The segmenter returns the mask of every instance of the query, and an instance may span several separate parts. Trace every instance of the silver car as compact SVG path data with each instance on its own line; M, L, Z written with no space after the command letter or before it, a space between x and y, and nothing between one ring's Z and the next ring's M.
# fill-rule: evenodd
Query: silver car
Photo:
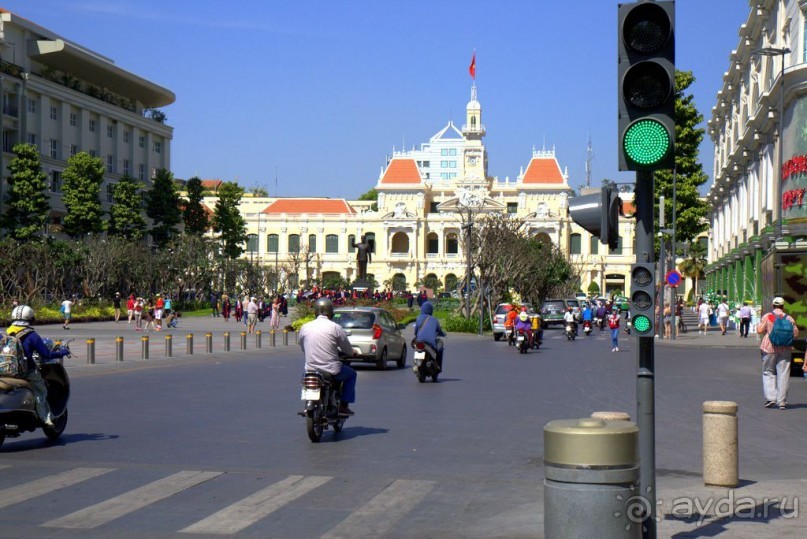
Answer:
M360 357L349 359L348 363L357 362L365 362L374 363L379 370L385 369L388 361L395 360L397 367L401 368L405 367L407 350L406 343L399 327L393 318L386 310L375 307L349 307L334 309L333 321L339 324L346 332L351 344Z

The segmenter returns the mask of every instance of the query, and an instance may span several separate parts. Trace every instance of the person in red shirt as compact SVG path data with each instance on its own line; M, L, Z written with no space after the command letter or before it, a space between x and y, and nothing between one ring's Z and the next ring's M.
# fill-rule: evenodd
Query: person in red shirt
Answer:
M135 294L130 294L127 301L127 305L128 323L131 324L134 315L135 309Z
M157 297L154 310L155 324L155 331L162 331L162 321L164 310L164 301L161 295L158 293Z

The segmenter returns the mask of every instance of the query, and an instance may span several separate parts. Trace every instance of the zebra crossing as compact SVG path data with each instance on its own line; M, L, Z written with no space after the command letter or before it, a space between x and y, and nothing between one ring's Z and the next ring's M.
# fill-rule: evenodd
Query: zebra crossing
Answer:
M226 499L219 508L199 517L194 523L165 532L181 534L191 538L193 533L211 536L233 536L260 522L281 509L299 504L302 497L319 489L329 489L328 496L339 497L339 482L330 476L312 476L290 475L236 501ZM171 497L204 485L215 488L217 479L221 479L228 472L188 470L174 473L64 515L49 515L51 519L33 524L40 529L88 530L92 529L115 530L115 520L161 503L170 503ZM348 515L321 535L322 539L356 539L380 537L393 528L396 523L418 507L437 485L436 481L399 479L386 479L367 486L366 493L374 495L363 503L359 501ZM76 467L47 477L8 485L4 475L0 473L0 509L6 508L51 494L55 494L68 499L72 496L71 488L83 488L85 492L94 490L93 480L105 476L114 481L114 475L124 470L114 468ZM296 511L304 520L308 512ZM7 470L13 465L0 465L0 469Z

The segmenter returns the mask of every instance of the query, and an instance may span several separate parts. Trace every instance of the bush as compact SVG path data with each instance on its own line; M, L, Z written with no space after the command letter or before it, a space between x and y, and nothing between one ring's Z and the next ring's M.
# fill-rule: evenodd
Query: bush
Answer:
M448 332L477 333L479 328L479 319L473 317L469 319L462 316L451 315L444 319L442 323L443 329Z
M299 331L304 324L314 320L315 316L312 314L297 319L292 322L291 326L295 331Z

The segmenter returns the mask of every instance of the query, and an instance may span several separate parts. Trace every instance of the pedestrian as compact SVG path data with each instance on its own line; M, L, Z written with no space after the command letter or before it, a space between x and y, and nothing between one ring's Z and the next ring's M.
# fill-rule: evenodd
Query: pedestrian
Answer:
M612 352L619 352L618 344L618 340L620 325L620 317L618 312L615 308L607 317L608 325L610 329L611 333L612 347L613 345Z
M162 322L164 311L164 301L161 294L157 294L155 303L153 308L154 326L155 331L162 331Z
M242 320L245 327L248 327L248 307L250 302L250 298L248 295L244 295L242 302Z
M215 317L219 317L219 303L218 298L215 292L211 292L210 298L210 302L212 309L212 316Z
M664 332L664 339L670 339L672 334L672 307L668 304L666 304L663 312Z
M143 317L144 301L142 297L137 297L133 305L134 316L135 322L135 327L136 331L142 331L142 321Z
M156 329L154 322L155 311L154 304L152 299L148 299L143 310L143 316L145 320L145 325L144 330L148 331L150 327L152 329Z
M247 329L247 333L254 333L255 329L258 319L258 312L259 308L256 297L252 296L248 302L246 307Z
M273 330L278 331L280 324L281 310L281 301L278 296L271 304L270 327Z
M727 328L729 313L729 307L726 301L727 297L723 297L721 302L717 305L717 318L721 331L721 335L725 335Z
M285 295L281 295L280 298L280 312L283 317L289 316L288 315L288 303L286 298Z
M231 311L231 306L228 294L223 294L221 298L221 312L222 316L225 320L225 322L229 322L230 315Z
M413 309L414 301L414 294L408 291L407 296L407 306L410 311Z
M739 316L740 318L740 333L741 337L747 338L749 332L752 314L752 310L749 304L751 302L746 301L744 305L741 307Z
M127 306L128 324L131 324L134 314L135 304L135 300L136 300L135 296L132 292L127 299Z
M243 305L241 299L236 296L234 300L234 316L236 323L240 322L243 314Z
M60 310L64 321L63 325L63 329L68 330L70 329L69 326L71 318L71 313L74 303L75 302L71 300L76 297L74 295L73 298L68 298L64 300L61 304Z
M784 312L784 299L780 297L775 297L772 302L772 311L764 315L757 326L757 334L764 335L760 347L762 358L762 376L765 407L770 408L777 406L781 410L786 409L786 402L790 372L792 346L794 339L798 337L799 331L794 319Z
M114 317L115 323L119 323L120 316L121 312L121 297L120 292L116 292L113 301Z
M702 301L698 307L698 313L699 335L706 335L707 330L709 323L709 318L711 309L706 301Z

